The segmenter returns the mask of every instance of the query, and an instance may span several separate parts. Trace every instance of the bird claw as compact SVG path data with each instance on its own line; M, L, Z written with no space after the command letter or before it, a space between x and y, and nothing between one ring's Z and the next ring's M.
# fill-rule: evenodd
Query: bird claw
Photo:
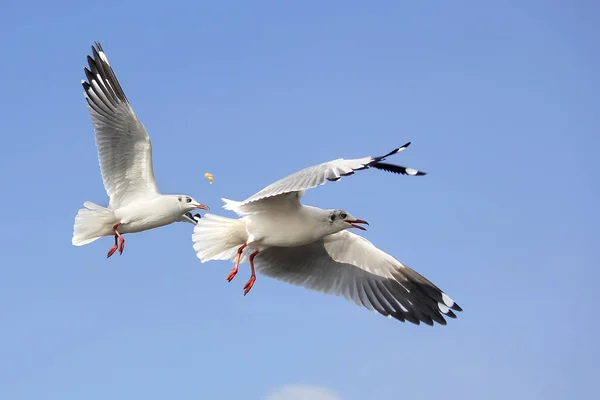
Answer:
M238 271L237 268L234 268L231 272L226 278L227 281L230 282L232 281L235 276L236 276Z
M117 245L114 245L109 251L107 254L107 258L111 257L116 251L117 251L118 247Z
M252 288L256 280L256 276L252 276L249 281L245 284L244 289L244 295L245 297Z

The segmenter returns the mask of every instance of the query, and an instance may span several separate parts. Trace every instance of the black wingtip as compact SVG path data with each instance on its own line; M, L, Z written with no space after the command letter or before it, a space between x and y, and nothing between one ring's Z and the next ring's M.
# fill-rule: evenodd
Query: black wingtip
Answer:
M389 172L399 174L413 176L423 176L427 173L415 169L397 165L393 164L377 162L371 165L371 167Z
M119 82L114 73L101 44L96 41L91 47L92 50L91 55L87 55L88 68L84 68L86 75L90 84L93 82L90 79L95 79L98 74L101 78L103 89L106 89L106 94L110 100L114 100L118 102L122 102L129 103Z
M388 157L392 155L400 152L407 148L409 145L410 147L411 142L408 142L403 145L397 148L382 156L372 158L376 161L381 161Z
M96 51L97 52L104 52L104 51L100 42L96 41L94 41L94 44L90 47L92 48L92 52Z

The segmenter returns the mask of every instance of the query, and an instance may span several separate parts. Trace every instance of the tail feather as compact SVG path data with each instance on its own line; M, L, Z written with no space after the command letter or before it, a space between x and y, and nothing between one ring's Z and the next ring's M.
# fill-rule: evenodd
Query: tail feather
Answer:
M84 207L90 210L109 210L106 208L101 206L94 203L90 201L86 201L85 203L84 201Z
M112 211L108 209L91 202L86 201L83 208L79 210L75 218L74 228L72 240L72 244L76 246L82 246L92 242L103 236L112 235L112 227L117 221Z
M266 207L272 210L288 206L285 200L296 201L303 195L304 191L296 191L298 192L284 193L279 195L261 199L260 202L243 202L222 198L222 201L226 204L222 205L224 209L232 211L241 216L246 216L262 212Z
M240 219L233 219L219 216L212 214L206 214L196 224L192 238L194 245L194 249L198 257L202 263L212 260L231 260L236 257L238 248L246 242L247 234L244 221Z
M225 198L220 199L225 203L223 206L224 209L236 212L239 207L241 206L242 202L232 200Z

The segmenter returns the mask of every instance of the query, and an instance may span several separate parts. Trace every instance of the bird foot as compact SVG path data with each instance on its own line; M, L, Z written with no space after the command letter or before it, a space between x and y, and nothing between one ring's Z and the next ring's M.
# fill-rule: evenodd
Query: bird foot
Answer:
M227 281L230 282L232 281L235 276L236 276L238 272L238 268L236 267L234 267L230 273L226 278Z
M251 276L251 277L244 287L244 296L248 294L248 293L252 288L256 280L256 278L255 276Z
M111 257L118 249L120 255L123 253L125 241L121 234L118 232L118 228L121 224L122 223L117 223L117 224L113 226L114 236L114 245L109 251L107 255L107 258Z
M117 250L118 249L118 245L115 244L108 252L107 254L107 258L111 257Z

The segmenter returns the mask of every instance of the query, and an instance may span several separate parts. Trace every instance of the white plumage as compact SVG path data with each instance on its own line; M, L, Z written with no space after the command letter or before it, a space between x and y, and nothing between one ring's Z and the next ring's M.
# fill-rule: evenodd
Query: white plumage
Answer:
M456 318L454 311L462 310L452 299L426 278L376 247L366 239L346 230L350 228L365 229L359 225L367 223L342 210L327 210L301 205L300 200L306 190L364 169L373 168L408 175L425 175L417 170L383 162L385 158L406 149L410 142L381 157L367 157L356 159L339 159L306 168L276 182L241 202L224 199L224 208L236 212L242 218L234 219L208 214L196 224L193 235L194 249L202 262L213 260L235 260L235 266L227 278L230 282L237 272L239 263L249 259L252 271L251 277L244 287L246 295L255 283L255 270L267 276L317 291L346 297L359 305L399 320L431 325L435 322L446 325L444 316Z
M95 136L102 178L109 200L108 209L88 201L76 216L72 241L73 245L80 246L94 241L103 236L115 236L115 244L108 254L109 258L117 249L117 240L120 239L119 252L123 252L124 240L120 234L144 231L179 221L195 223L196 219L188 212L196 208L209 209L187 195L161 195L154 179L152 160L152 147L150 139L142 123L138 120L117 79L100 44L92 48L93 57L87 57L89 68L84 68L87 80L82 81L84 94L95 131Z

